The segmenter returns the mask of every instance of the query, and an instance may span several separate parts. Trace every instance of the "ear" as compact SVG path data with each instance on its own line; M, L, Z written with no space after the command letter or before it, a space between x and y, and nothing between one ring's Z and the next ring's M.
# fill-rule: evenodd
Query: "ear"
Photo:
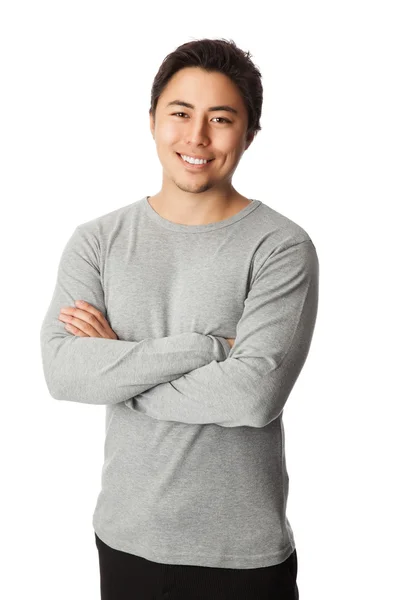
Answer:
M151 133L154 140L155 123L154 118L150 110L149 112L150 128Z
M255 134L254 132L250 134L247 137L246 143L245 150L247 150L253 141L255 136Z

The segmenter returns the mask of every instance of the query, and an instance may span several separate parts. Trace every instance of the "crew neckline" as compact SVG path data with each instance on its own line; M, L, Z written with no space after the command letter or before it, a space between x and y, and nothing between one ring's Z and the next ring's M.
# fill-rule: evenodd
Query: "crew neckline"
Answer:
M163 227L172 231L178 231L188 233L196 233L207 232L229 226L235 223L245 217L254 210L261 204L261 200L249 199L251 202L237 213L223 220L207 224L193 225L179 224L166 219L156 212L154 208L150 204L148 200L150 196L145 196L142 200L146 214L154 221Z

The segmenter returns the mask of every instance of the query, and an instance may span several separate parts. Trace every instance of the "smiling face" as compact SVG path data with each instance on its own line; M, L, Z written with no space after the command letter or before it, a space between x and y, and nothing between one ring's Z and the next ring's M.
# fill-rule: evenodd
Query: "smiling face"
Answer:
M248 121L247 110L239 90L229 77L219 72L209 72L197 67L187 67L174 74L159 97L155 118L150 113L150 129L156 144L158 156L163 167L163 190L168 193L176 193L176 188L185 192L197 194L205 192L227 194L232 189L231 180L242 155L252 142L254 136L245 137ZM199 157L213 160L204 166L190 165L181 158L182 154L191 157Z

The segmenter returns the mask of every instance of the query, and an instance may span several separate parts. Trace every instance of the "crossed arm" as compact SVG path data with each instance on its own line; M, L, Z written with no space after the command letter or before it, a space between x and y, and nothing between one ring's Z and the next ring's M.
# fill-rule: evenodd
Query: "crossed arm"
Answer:
M231 349L223 338L193 332L165 338L129 342L96 338L76 337L66 334L57 316L61 307L73 303L76 298L83 298L103 312L105 308L95 247L89 234L78 227L68 242L61 258L55 291L41 330L43 366L49 391L54 398L99 404L123 402L132 410L143 413L155 419L194 424L214 423L226 427L244 426L263 427L280 414L304 364L309 351L317 314L319 266L315 248L310 238L284 246L262 260L255 274L237 328L235 346Z
M92 337L78 337L68 333L59 317L61 308L73 304L76 299L83 299L106 315L106 311L96 246L91 234L78 226L67 242L59 262L56 284L50 304L41 326L40 334L42 362L46 383L51 396L56 399L95 404L113 404L129 400L136 395L162 383L171 381L194 369L199 368L213 361L223 361L231 349L228 343L223 337L190 332L156 339L145 339L138 342Z
M268 257L256 273L244 305L244 311L237 325L235 343L226 360L219 362L214 361L191 371L172 381L163 383L144 392L125 402L132 410L145 414L155 419L195 424L215 424L225 427L248 426L262 428L279 416L307 358L316 321L318 302L319 263L314 244L308 239L285 248Z

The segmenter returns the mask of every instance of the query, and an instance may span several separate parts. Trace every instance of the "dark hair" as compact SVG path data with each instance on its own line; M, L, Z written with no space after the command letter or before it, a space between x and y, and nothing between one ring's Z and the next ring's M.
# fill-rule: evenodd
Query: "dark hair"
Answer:
M237 86L242 96L248 112L248 121L247 134L256 134L261 130L260 119L262 110L263 94L260 71L250 59L250 52L246 52L237 47L234 41L222 39L203 39L185 43L181 45L165 57L153 81L151 92L151 104L149 112L155 117L156 107L161 93L173 75L178 71L187 67L199 67L209 72L221 72L230 78Z

